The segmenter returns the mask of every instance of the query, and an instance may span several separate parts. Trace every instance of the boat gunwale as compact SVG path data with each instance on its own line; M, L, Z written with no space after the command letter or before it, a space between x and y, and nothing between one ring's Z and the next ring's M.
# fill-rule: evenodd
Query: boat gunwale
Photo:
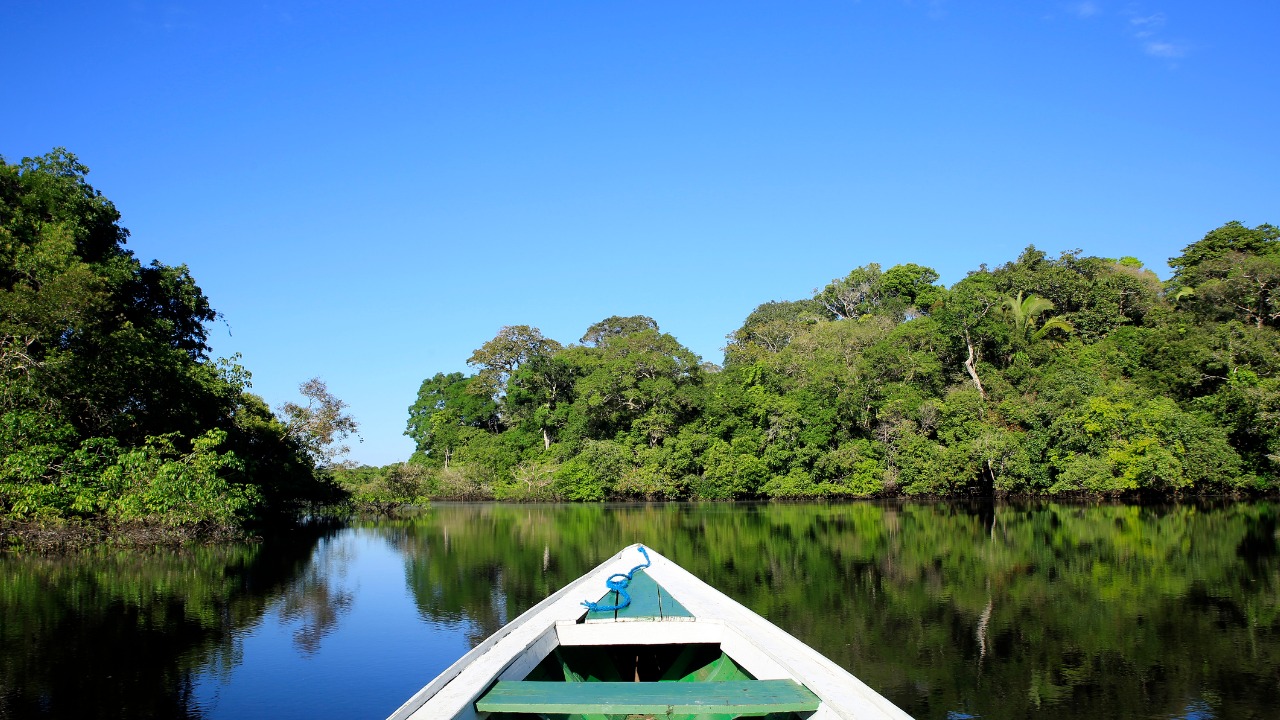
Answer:
M593 569L542 600L509 622L443 671L406 701L386 720L407 720L446 687L465 672L478 659L526 625L535 617L548 613L570 596L593 582L600 586L612 573L611 568L630 550L639 545L632 545L607 558ZM514 661L518 655L537 641L538 637L510 654L510 661ZM548 631L554 632L554 619L571 619L558 613L539 636ZM485 685L497 679L511 662L507 662ZM573 604L580 616L585 610L578 601ZM476 692L477 697L485 687L481 687Z
M626 626L641 627L653 623L652 642L635 644L664 644L663 638L692 629L688 619L669 621L658 619L620 623L578 623L585 613L580 600L594 594L585 588L599 588L641 545L635 544L625 548L517 617L446 669L403 704L388 720L417 720L419 711L430 709L432 718L473 718L488 715L474 711L474 701L497 680L521 679L560 642L558 632L569 624L578 625L573 631L576 635L601 633L593 644L607 644L606 636L612 633L630 636L643 630L620 630ZM749 665L753 675L759 678L791 678L803 684L822 700L822 706L810 716L811 720L834 717L851 719L911 720L909 715L840 666L764 618L719 591L646 545L651 563L645 570L693 615L694 624L722 627L721 643L724 653Z

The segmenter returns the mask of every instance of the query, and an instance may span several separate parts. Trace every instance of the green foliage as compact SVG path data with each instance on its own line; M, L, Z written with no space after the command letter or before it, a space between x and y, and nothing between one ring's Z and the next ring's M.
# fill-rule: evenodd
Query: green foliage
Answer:
M453 452L471 437L486 428L494 428L497 424L497 405L491 398L471 391L473 379L455 371L447 375L440 373L422 382L416 402L409 408L408 428L405 433L416 442L416 454L431 464L447 467Z
M1174 258L1175 278L1167 288L1135 258L1097 258L1070 251L1053 258L1029 245L1016 260L993 269L982 267L947 289L937 284L938 273L921 265L863 265L803 299L763 303L728 338L724 370L705 371L702 362L647 316L611 317L590 326L577 345L562 346L528 325L506 328L471 357L477 376L434 376L411 411L410 427L423 461L440 467L443 442L464 478L483 495L517 499L700 498L708 499L1093 493L1109 495L1143 492L1174 494L1275 491L1280 485L1280 329L1276 327L1280 280L1280 232L1268 224L1252 229L1230 222ZM463 395L493 403L464 409Z
M65 149L10 165L0 157L0 517L31 519L75 519L103 524L133 522L215 529L295 511L302 502L332 499L332 488L313 469L325 444L293 418L288 426L275 419L260 399L248 394L249 373L234 361L208 359L206 325L218 317L186 266L139 262L124 246L128 235L113 204L86 182L87 168Z
M1264 224L1252 229L1234 221L1209 233L1201 240L1185 248L1183 255L1169 260L1176 273L1169 286L1177 290L1182 304L1192 309L1200 316L1215 320L1237 319L1260 328L1265 326L1273 328L1280 326L1280 228Z
M1204 491L1252 486L1257 480L1242 472L1242 460L1227 441L1226 433L1209 420L1183 411L1171 400L1163 397L1147 398L1124 385L1110 387L1103 393L1092 397L1082 406L1059 416L1053 427L1059 439L1051 456L1052 462L1059 470L1059 480L1049 489L1054 492L1077 490L1108 493L1147 489L1162 491L1183 491L1198 487Z
M598 346L607 343L610 339L648 330L659 331L659 326L653 319L647 316L632 316L626 317L612 316L590 326L579 341L584 344Z
M336 483L345 490L356 507L389 515L404 507L426 505L431 491L431 470L419 464L407 463L397 463L380 468L367 466L351 467L337 467L332 470Z
M241 470L240 460L233 454L217 452L227 435L226 431L212 430L194 441L190 452L183 454L176 450L170 437L151 438L144 446L123 453L99 476L107 487L118 486L119 496L108 505L109 514L121 520L140 520L172 525L197 525L203 523L223 526L235 524L259 505L260 493L253 485L232 485L226 478L227 470Z
M472 389L476 394L496 398L501 396L510 377L520 366L532 360L550 355L562 348L559 342L544 337L539 329L524 325L502 327L495 337L473 353L466 363L478 368Z
M1200 240L1187 246L1181 255L1170 259L1169 264L1174 270L1175 284L1195 286L1204 279L1205 266L1236 254L1256 256L1273 256L1280 252L1280 229L1267 223L1251 229L1235 220L1209 232Z
M631 454L626 447L610 440L586 440L579 453L563 464L555 474L555 487L557 494L567 499L577 501L600 501L610 495L614 485L633 465Z
M808 327L824 319L826 315L825 309L817 300L800 300L798 301L770 302L760 305L748 315L741 328L728 336L730 343L726 350L726 364L746 364L779 352Z
M832 280L825 288L815 294L814 299L823 306L833 319L853 319L876 312L882 308L885 298L884 279L878 263L871 263L865 266L852 270L846 277Z
M73 450L53 444L29 447L27 451L7 454L0 470L0 497L10 517L21 519L40 519L105 516L116 522L138 521L166 525L226 527L247 521L261 505L260 491L254 485L233 484L228 478L243 469L239 459L231 452L218 452L227 439L226 431L212 430L192 442L190 451L182 452L175 445L176 435L152 437L139 447L123 448L113 439L89 438Z

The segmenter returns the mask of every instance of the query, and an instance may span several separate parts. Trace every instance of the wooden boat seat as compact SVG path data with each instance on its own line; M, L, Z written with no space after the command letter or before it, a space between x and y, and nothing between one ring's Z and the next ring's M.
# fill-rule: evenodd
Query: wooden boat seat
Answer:
M474 703L476 710L484 712L564 714L622 714L689 715L716 714L733 716L816 711L821 702L812 692L794 680L745 680L713 682L566 682L544 681L500 681Z

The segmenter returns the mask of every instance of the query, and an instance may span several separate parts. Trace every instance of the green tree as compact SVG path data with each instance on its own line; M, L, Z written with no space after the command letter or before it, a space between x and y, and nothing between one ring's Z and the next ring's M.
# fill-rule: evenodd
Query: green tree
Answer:
M497 406L490 396L475 392L471 388L474 378L455 372L447 374L438 373L421 384L416 401L409 409L409 418L405 434L414 440L416 447L415 456L431 464L438 464L447 469L454 452L479 433L498 430Z
M943 289L935 284L939 278L938 273L931 268L911 263L907 263L894 266L885 271L882 282L884 290L890 299L889 304L897 315L905 319L928 313L943 298Z
M986 393L979 370L985 356L996 356L1008 342L1008 326L994 318L1004 298L998 287L997 278L985 269L972 273L954 286L947 292L934 315L944 332L961 350L955 354L963 358L962 367L968 378L985 399Z
M60 149L13 165L0 159L0 512L7 516L176 523L194 527L237 523L295 509L297 501L326 497L331 488L313 472L313 463L300 444L255 395L248 394L249 373L234 362L208 358L207 325L218 317L185 265L141 264L124 246L129 236L114 205L86 181L88 169L72 154Z
M1202 315L1216 319L1237 318L1256 327L1280 327L1280 228L1265 224L1251 229L1234 220L1208 233L1203 239L1186 247L1183 254L1168 261L1175 272L1169 286L1176 291L1188 290L1190 294L1190 304Z
M825 307L816 300L807 299L796 301L772 301L758 306L747 316L741 328L727 336L730 342L726 350L726 362L730 364L751 362L765 355L778 353L798 335L814 324L827 319Z
M568 421L568 407L573 402L575 384L578 370L562 352L557 354L532 356L510 376L504 401L513 422L526 424L541 437L544 451L550 448L555 435Z
M1134 257L1098 258L1067 250L1054 259L1030 245L1013 261L990 270L984 265L948 289L939 285L935 270L908 262L883 271L874 263L860 267L806 299L761 303L729 337L724 368L706 367L647 316L613 316L590 326L578 345L561 347L527 326L506 329L473 358L501 412L488 434L464 452L474 484L509 497L818 497L893 494L1205 492L1272 489L1280 444L1277 381L1280 371L1280 344L1269 307L1276 230L1229 224L1189 250L1177 266L1183 297L1172 304L1158 278ZM608 472L584 467L586 447ZM1218 468L1220 479L1203 473L1201 467Z
M611 338L648 330L659 331L659 326L653 319L647 316L637 315L624 317L620 316L612 316L596 323L589 327L580 340L584 344L598 346L607 342Z
M861 316L875 312L881 308L884 300L883 276L878 263L870 263L853 270L844 278L834 279L820 291L815 290L814 299L822 305L834 319L855 319Z
M581 419L588 437L601 440L629 433L640 443L653 446L672 435L699 410L700 402L698 390L702 375L699 358L669 334L653 329L612 336L596 348L580 348L566 357L579 366L579 377L574 387L574 413Z
M1016 353L1022 350L1032 343L1040 341L1055 332L1069 334L1074 329L1070 322L1058 316L1045 318L1041 321L1041 316L1054 308L1054 304L1049 300L1033 294L1024 297L1020 291L1016 297L1004 296L1000 307L1002 316L1011 327L1012 350Z
M478 394L487 395L498 401L505 392L507 383L511 376L521 365L534 359L550 356L562 348L561 344L552 339L544 337L539 329L525 325L503 326L496 336L474 351L467 361L468 365L478 368L471 389Z
M1169 260L1169 266L1174 269L1173 287L1180 287L1186 285L1196 286L1206 278L1204 265L1236 254L1258 256L1270 256L1280 252L1280 228L1269 224L1263 224L1251 229L1238 221L1232 221L1207 233L1202 239L1187 246L1180 255Z

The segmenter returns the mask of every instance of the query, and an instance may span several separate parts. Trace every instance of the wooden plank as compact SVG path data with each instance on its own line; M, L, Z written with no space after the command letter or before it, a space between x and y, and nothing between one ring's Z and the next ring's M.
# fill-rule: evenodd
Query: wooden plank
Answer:
M589 610L585 617L585 622L600 622L604 621L611 622L615 620L617 616L617 610L611 610L604 611L594 610ZM609 590L595 602L597 605L608 606L613 606L617 605L619 601L619 597L616 591Z
M658 584L659 594L661 605L662 615L665 620L672 620L676 619L689 620L693 620L694 616L674 597L665 588Z
M661 605L658 595L658 585L642 570L638 570L633 575L629 584L626 589L631 598L631 603L616 612L616 620L620 622L641 620L648 621L662 618Z
M560 714L596 713L617 714L717 714L760 715L777 712L810 712L818 709L820 702L815 695L794 680L703 682L702 683L642 682L592 682L576 683L554 682L500 682L476 702L476 710L483 712L514 712Z
M558 635L553 627L547 629L526 649L515 655L511 662L498 676L498 680L520 680L526 677L545 657L556 649L560 645Z
M569 646L584 645L656 645L702 643L719 644L726 633L722 622L692 620L685 622L615 623L577 623L569 621L557 622L555 628L561 645Z
M651 578L642 568L634 573L626 589L631 601L626 607L617 610L599 611L588 611L584 622L624 622L666 620L694 620L693 615L674 597ZM596 601L597 605L610 606L620 603L617 591L609 590Z

